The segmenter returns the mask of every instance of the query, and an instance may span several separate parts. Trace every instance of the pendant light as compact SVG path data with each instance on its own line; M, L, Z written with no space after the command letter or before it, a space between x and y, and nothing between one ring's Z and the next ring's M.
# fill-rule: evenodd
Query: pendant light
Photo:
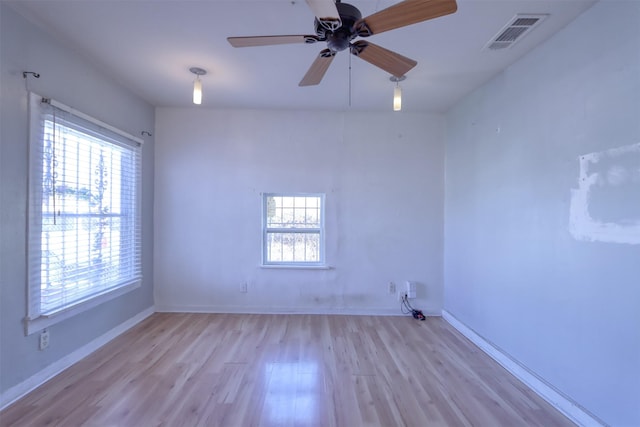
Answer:
M196 75L196 78L194 82L193 93L193 103L199 106L202 102L202 83L199 77L207 74L207 71L201 68L197 67L190 68L190 72Z
M398 77L392 75L390 78L391 81L396 83L393 94L393 111L401 111L402 105L402 89L399 85L399 82L406 80L406 76L402 76Z

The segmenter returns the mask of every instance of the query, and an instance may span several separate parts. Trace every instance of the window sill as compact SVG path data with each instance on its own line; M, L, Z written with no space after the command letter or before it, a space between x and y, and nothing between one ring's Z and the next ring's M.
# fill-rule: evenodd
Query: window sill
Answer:
M41 316L31 320L26 319L26 335L30 335L83 312L98 306L103 303L125 294L141 286L141 280L138 280L128 285L123 286L106 293L97 296L88 300L69 307L61 311Z
M266 269L286 269L305 270L303 269L312 270L329 270L334 268L328 265L306 265L302 264L298 265L294 264L261 264L260 267Z

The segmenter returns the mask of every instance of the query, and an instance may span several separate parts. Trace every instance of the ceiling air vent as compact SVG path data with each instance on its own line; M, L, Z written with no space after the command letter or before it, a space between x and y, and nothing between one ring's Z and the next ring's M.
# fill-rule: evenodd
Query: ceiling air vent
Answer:
M549 15L545 14L528 15L522 14L518 14L510 20L510 22L506 25L486 44L485 49L496 50L506 49L510 47L544 20Z

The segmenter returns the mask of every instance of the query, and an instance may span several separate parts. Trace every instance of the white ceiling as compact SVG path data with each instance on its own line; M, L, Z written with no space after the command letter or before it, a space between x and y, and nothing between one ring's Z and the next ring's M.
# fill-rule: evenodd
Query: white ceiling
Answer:
M297 87L299 82L321 49L325 48L324 43L240 48L231 47L225 37L232 36L313 34L313 14L304 0L31 0L7 1L13 8L89 59L107 74L155 106L191 106L192 66L204 68L209 72L203 79L203 106L210 108L260 108L377 111L390 111L393 85L387 73L344 51L338 54L319 86ZM595 0L458 0L458 11L454 14L373 36L367 40L419 61L403 83L403 112L444 112L464 96L562 28L593 4ZM546 20L509 49L497 51L482 48L517 13L550 15ZM365 17L398 2L382 0L345 0L358 8Z

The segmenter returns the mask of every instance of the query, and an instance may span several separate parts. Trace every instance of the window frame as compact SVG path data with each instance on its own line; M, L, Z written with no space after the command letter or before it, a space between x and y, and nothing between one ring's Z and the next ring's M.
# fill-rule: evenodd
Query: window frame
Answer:
M262 193L262 243L261 266L265 268L291 268L324 269L328 268L326 262L325 220L326 202L326 198L324 193L296 193L275 192L271 193ZM319 214L319 227L315 228L305 227L296 227L288 228L268 227L267 215L268 213L268 197L315 197L319 198L320 205ZM268 255L268 233L312 234L317 234L319 241L319 261L272 261L267 259Z
M25 318L25 333L28 335L104 303L140 287L142 283L142 244L141 240L142 140L61 103L41 96L30 92L29 97L29 157L27 269L27 314ZM123 182L118 193L120 198L129 194L128 202L120 201L124 210L129 209L128 213L119 215L129 227L125 252L118 251L118 259L131 263L125 276L118 274L116 279L103 283L98 287L94 284L91 291L81 296L70 303L61 302L57 307L47 311L42 309L42 270L43 250L42 242L43 222L48 214L43 211L43 176L45 172L45 150L44 146L47 117L57 111L65 115L63 126L80 135L85 125L89 135L107 146L117 147L131 157L129 161L132 169L126 173L117 166L110 171L120 170L119 182ZM124 258L127 250L133 250L134 254L130 257ZM123 194L125 180L129 193ZM118 226L117 233L121 237L122 229ZM77 250L80 254L86 251ZM75 214L79 218L82 214Z

